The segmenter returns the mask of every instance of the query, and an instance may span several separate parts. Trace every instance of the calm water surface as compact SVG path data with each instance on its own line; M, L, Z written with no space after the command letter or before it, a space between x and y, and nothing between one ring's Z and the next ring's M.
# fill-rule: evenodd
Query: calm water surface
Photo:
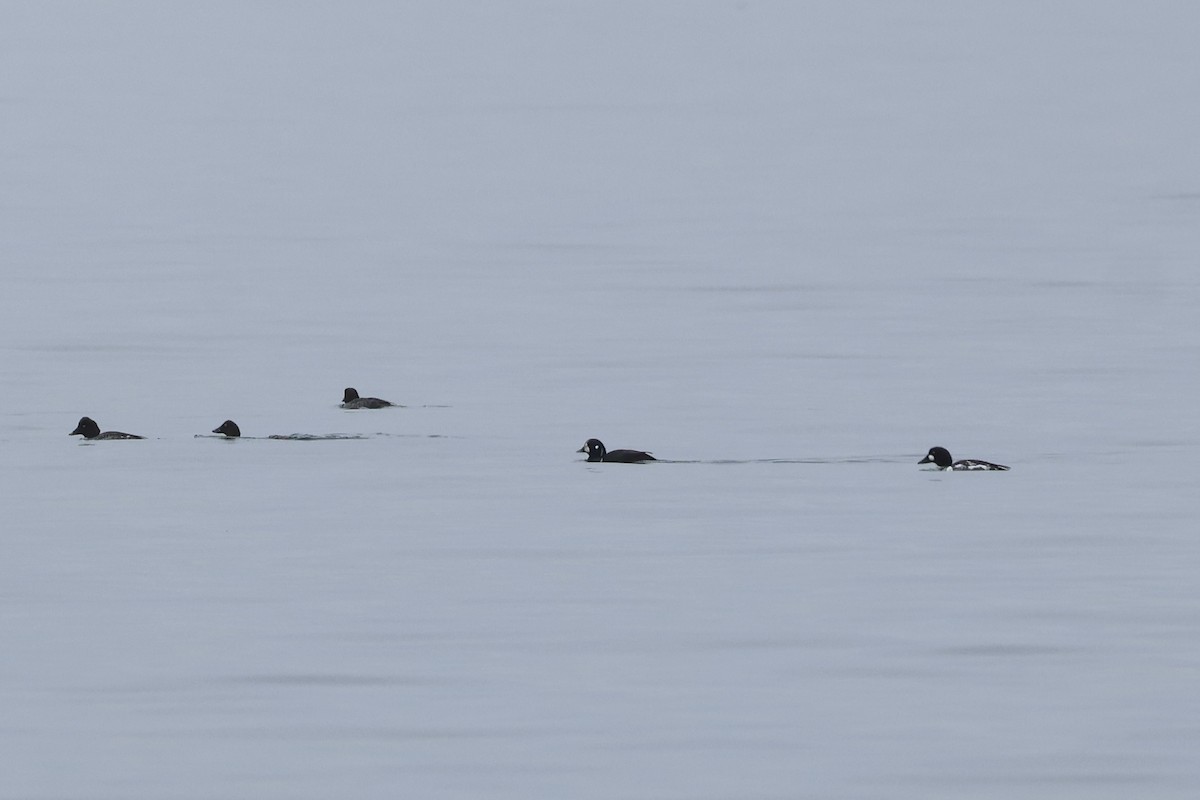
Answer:
M326 9L212 4L25 7L0 32L3 291L0 295L0 482L7 497L0 571L0 798L1012 798L1193 798L1200 790L1200 569L1196 368L1200 363L1198 171L1194 13L1023 4L988 10L744 3L548 5L356 4ZM1009 473L942 474L915 465L931 445L1011 465ZM573 451L593 436L673 463L588 465ZM82 443L66 436L83 414L147 441ZM297 433L363 437L313 441L198 438L229 417L250 437ZM407 407L351 413L337 408L345 385Z

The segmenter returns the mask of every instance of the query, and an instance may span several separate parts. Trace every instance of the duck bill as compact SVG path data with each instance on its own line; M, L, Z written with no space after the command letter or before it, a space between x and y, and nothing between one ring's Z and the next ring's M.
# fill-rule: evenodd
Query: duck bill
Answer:
M73 431L67 435L79 435L83 434L81 426L77 426Z
M933 458L929 455L927 455L917 463L920 464L933 463Z
M580 453L586 453L588 452L587 447L586 444L575 452Z

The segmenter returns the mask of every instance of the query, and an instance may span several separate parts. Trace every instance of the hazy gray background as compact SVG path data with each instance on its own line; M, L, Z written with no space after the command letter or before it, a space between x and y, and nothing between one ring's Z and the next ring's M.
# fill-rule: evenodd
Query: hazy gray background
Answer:
M1200 198L1200 12L1185 4L1073 3L26 3L0 5L0 483L7 498L0 569L0 797L850 798L1195 797L1200 790L1200 595L1197 526ZM590 435L689 464L585 465L573 452ZM1006 474L944 475L915 467L929 446L1013 465ZM364 432L363 441L305 442L194 439L230 416L246 434ZM66 436L82 414L151 440L82 445ZM345 385L406 404L406 409L349 413L336 408Z

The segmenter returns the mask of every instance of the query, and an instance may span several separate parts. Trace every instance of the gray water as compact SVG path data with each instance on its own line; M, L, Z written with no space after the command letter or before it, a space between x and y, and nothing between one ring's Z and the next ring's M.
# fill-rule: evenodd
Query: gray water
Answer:
M0 798L1192 798L1200 794L1200 570L1196 373L1200 358L1200 59L1191 7L1113 3L521 3L8 3L0 29L0 376L0 483L6 496L0 566ZM1011 465L1008 473L938 474L915 464L931 445ZM612 447L648 448L668 464L586 464L574 450L593 435ZM84 443L66 436L83 414L148 440ZM222 441L204 434L229 417L249 436L342 434L359 439ZM338 409L343 386L405 404L376 412Z

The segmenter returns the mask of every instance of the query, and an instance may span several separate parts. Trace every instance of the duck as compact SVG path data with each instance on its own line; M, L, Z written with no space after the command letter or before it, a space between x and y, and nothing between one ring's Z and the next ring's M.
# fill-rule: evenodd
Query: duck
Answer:
M356 434L326 434L322 435L314 434L295 433L291 434L272 434L264 438L274 440L310 441L321 440L350 439L361 439L366 437ZM222 434L229 440L240 438L242 434L238 425L233 420L227 420L216 428L211 433ZM260 439L265 437L252 437L245 438Z
M609 451L599 439L591 438L577 452L588 454L587 462L637 463L657 460L649 452L625 449L620 449Z
M143 439L146 437L117 431L109 431L101 432L100 428L96 422L89 417L85 416L79 420L78 426L68 435L81 435L88 440L96 440Z
M240 429L236 423L231 420L226 420L218 427L212 430L212 433L221 434L229 438L236 438L241 436Z
M966 471L1006 471L1011 469L1007 466L976 459L966 459L955 461L947 449L939 446L931 447L927 454L918 464L934 463L939 470Z
M360 397L356 389L349 387L344 390L344 397L340 407L347 409L376 409L388 407L396 405L394 403L374 397Z

